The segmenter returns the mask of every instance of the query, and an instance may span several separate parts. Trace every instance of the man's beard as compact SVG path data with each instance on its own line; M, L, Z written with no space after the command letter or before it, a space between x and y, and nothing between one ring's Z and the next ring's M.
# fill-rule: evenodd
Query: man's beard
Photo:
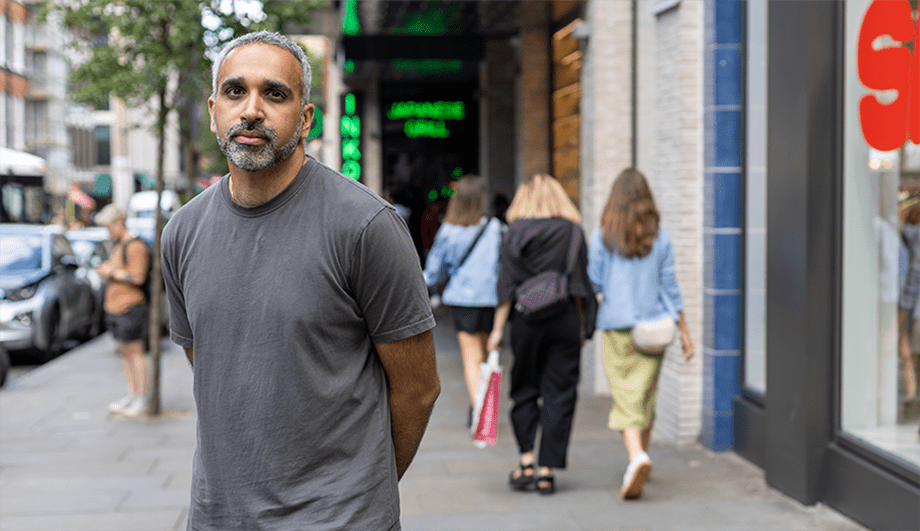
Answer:
M288 158L295 150L300 140L299 134L294 134L288 142L280 148L275 148L279 137L274 130L257 122L242 122L228 129L225 139L220 134L216 135L220 149L233 165L244 171L255 172L263 170L278 164ZM244 131L258 133L266 138L268 142L253 146L232 141L233 136ZM302 129L303 121L303 116L299 115L298 125L294 132L298 132Z

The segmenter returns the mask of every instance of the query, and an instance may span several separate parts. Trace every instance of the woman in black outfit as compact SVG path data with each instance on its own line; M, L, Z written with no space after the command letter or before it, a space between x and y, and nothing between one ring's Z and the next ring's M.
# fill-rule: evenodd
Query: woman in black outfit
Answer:
M505 324L511 318L511 346L514 357L511 373L512 423L521 455L520 463L508 479L512 488L524 490L534 485L540 494L551 494L556 490L552 468L566 468L566 458L577 396L582 343L593 331L597 305L587 273L587 248L580 225L582 216L557 180L550 175L538 174L520 186L506 214L509 227L503 239L498 286L498 307L487 347L490 351L500 348ZM512 309L515 288L530 277L549 270L565 272L572 236L579 238L575 267L569 278L569 302L561 311L540 321L532 321ZM543 424L538 461L534 451L537 427Z

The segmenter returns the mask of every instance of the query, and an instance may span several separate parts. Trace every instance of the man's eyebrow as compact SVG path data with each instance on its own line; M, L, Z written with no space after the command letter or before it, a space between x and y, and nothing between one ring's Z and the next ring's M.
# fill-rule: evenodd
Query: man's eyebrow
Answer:
M271 80L267 80L264 84L266 88L271 89L280 90L288 93L293 94L293 89L283 82Z
M223 92L228 86L237 86L243 84L243 79L240 77L233 77L225 80L221 83L220 87Z
M279 90L292 94L293 94L293 89L286 84L282 82L274 80L268 80L264 82L264 87L268 89ZM237 76L239 77L232 77L225 80L221 83L221 90L225 90L228 86L240 86L244 85L244 78Z

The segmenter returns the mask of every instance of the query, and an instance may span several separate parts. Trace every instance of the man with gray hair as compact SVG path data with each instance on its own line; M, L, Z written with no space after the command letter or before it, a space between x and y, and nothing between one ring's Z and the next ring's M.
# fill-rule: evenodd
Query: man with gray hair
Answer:
M213 93L208 101L211 125L231 171L172 216L163 233L163 272L170 309L170 337L185 349L194 372L198 425L188 529L197 531L359 529L400 530L398 483L415 455L440 389L430 331L434 324L420 265L405 223L390 205L363 186L306 155L302 147L314 115L308 100L310 73L307 58L299 46L278 33L258 32L233 39L215 59Z

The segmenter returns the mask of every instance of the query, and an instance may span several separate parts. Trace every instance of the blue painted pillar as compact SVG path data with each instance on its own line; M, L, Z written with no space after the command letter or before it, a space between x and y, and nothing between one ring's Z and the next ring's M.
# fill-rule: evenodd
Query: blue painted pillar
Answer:
M743 259L741 251L743 199L742 193L743 113L742 103L743 5L739 0L706 0L705 18L704 99L704 179L705 185L704 250L704 332L702 353L704 362L703 405L701 443L716 452L733 447L733 428L732 399L739 391L740 341L743 318L741 302L741 286Z

